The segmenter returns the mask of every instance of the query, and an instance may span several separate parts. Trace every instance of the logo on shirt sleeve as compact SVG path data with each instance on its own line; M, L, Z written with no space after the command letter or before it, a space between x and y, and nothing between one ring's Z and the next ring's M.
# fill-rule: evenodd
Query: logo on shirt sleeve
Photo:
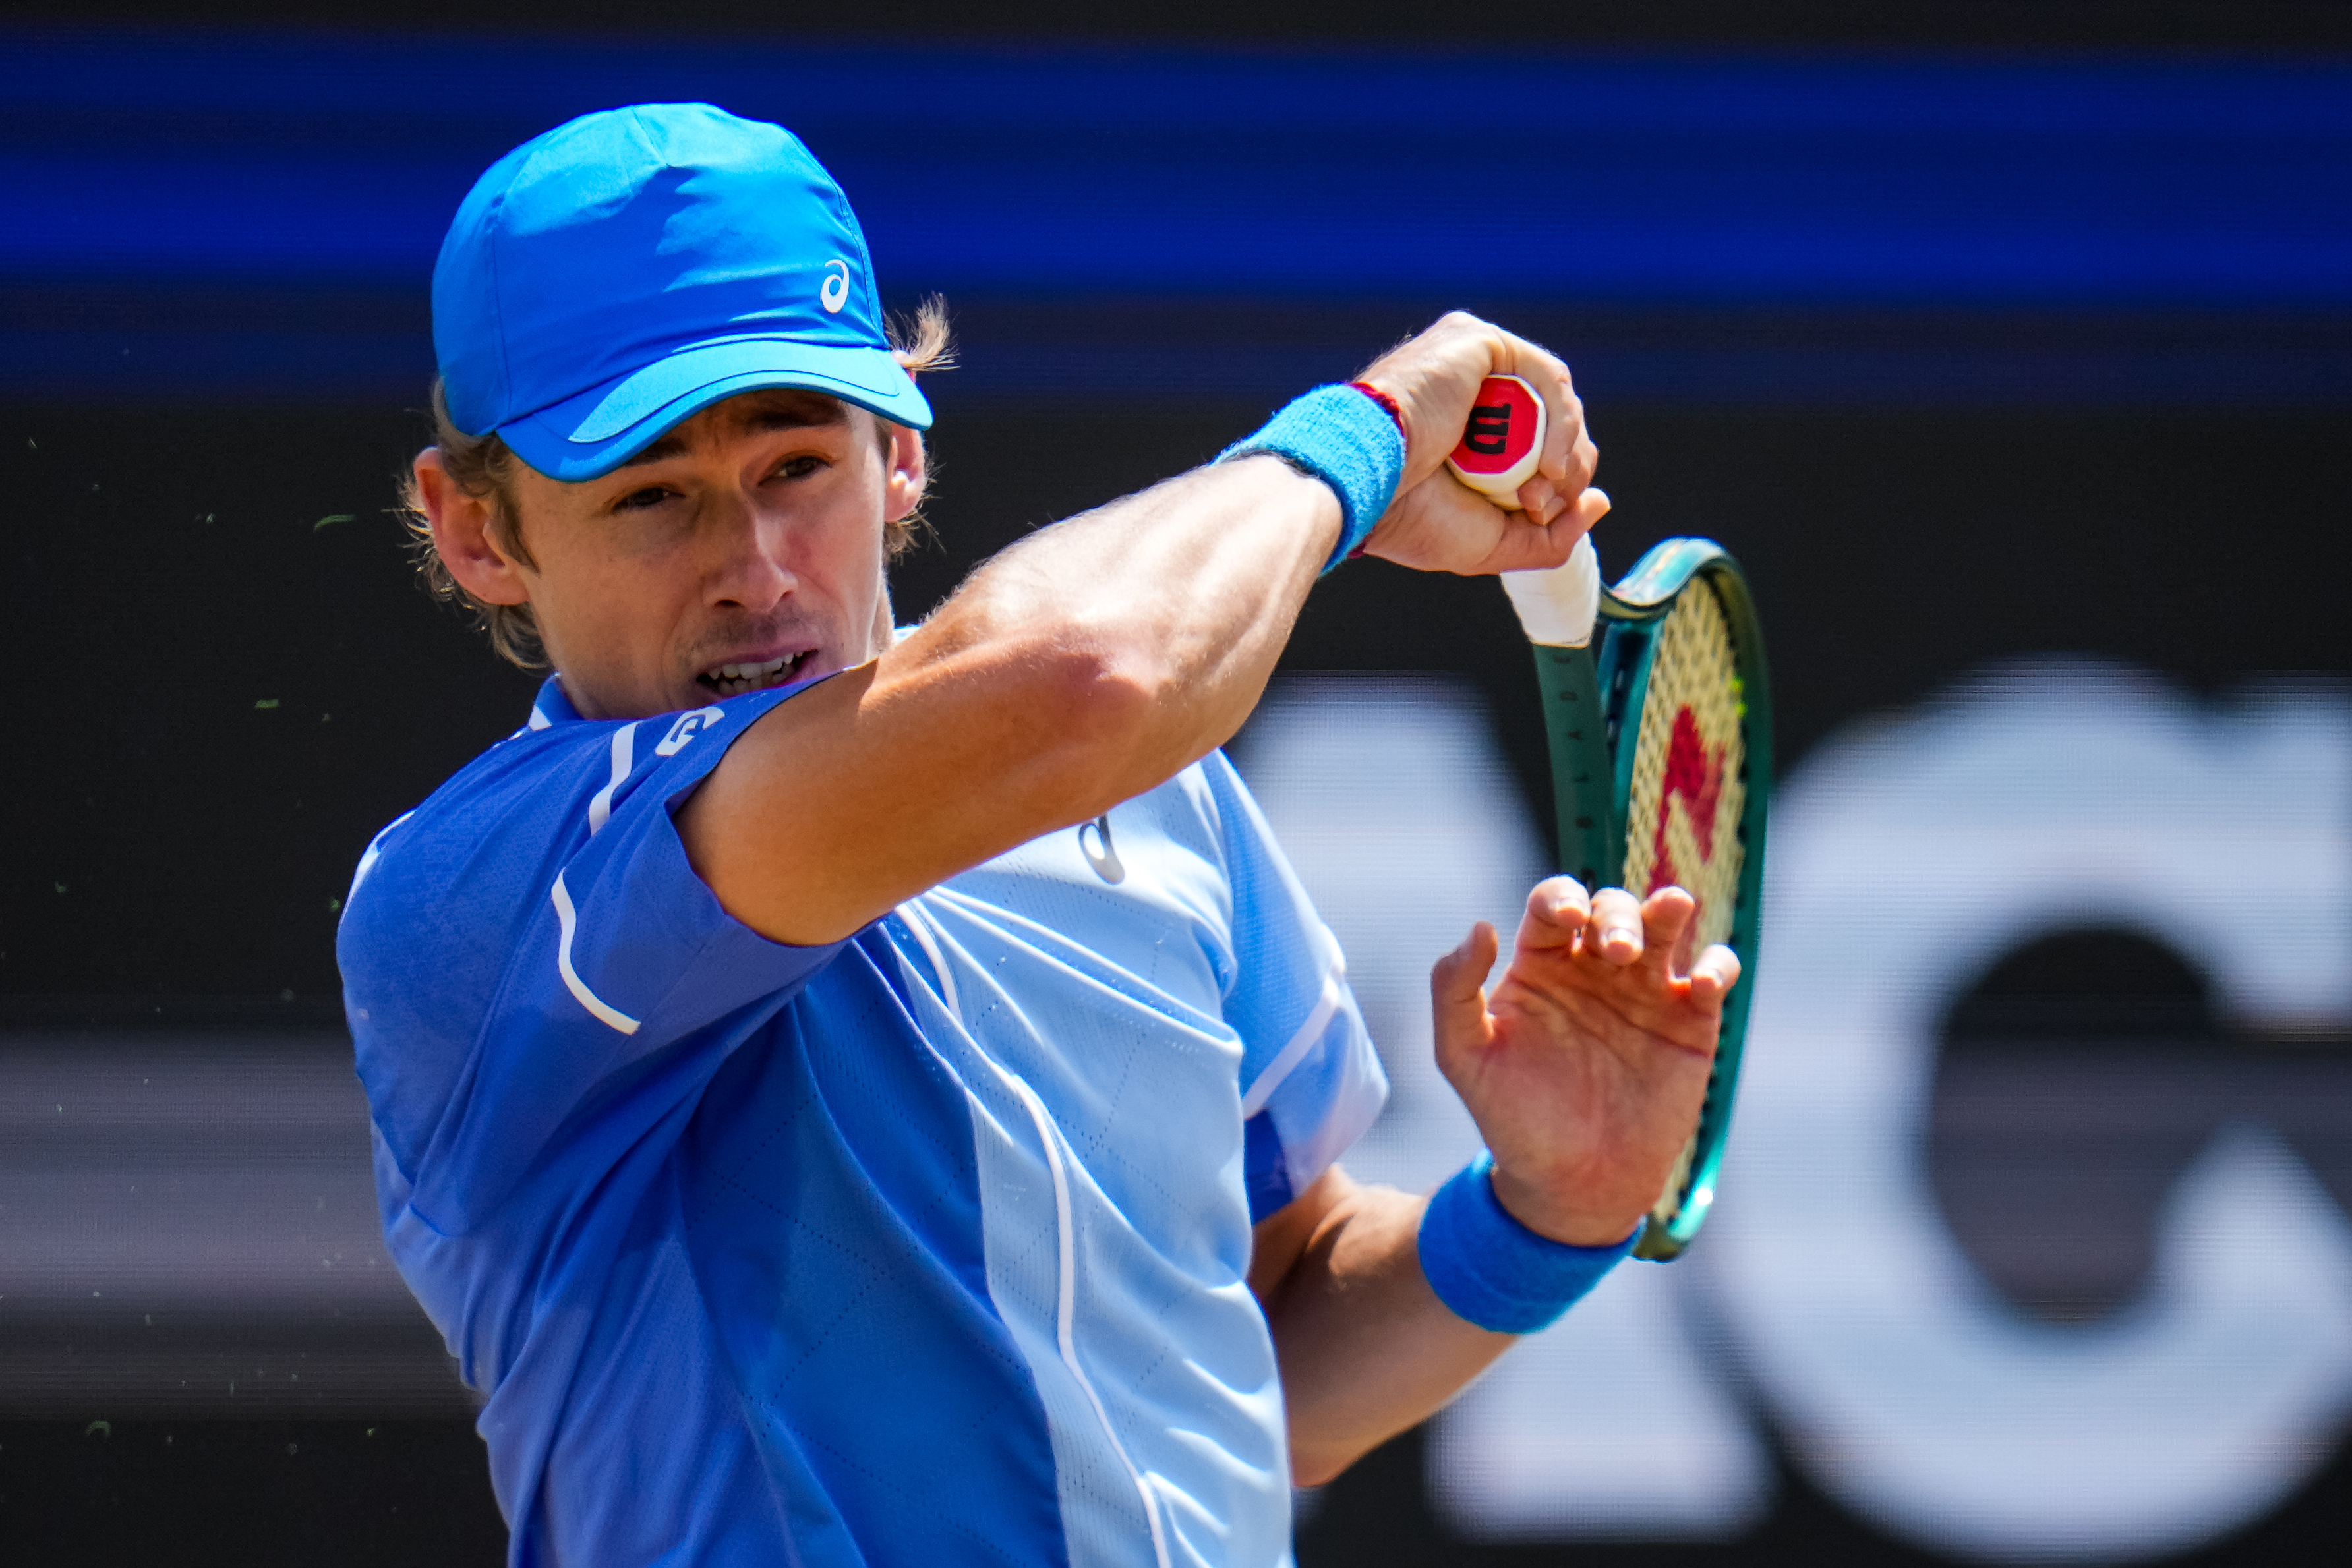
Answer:
M656 756L666 758L676 755L698 734L716 725L725 717L724 709L715 706L709 706L680 715L655 749Z

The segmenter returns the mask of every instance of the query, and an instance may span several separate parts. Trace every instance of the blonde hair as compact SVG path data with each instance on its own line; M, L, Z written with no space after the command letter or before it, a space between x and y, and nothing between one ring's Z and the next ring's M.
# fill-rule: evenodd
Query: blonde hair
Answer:
M406 531L408 549L423 586L434 598L460 606L487 634L496 653L520 668L532 671L545 666L544 651L530 604L498 605L480 600L459 583L436 549L414 471L403 477L400 516ZM460 432L450 416L443 383L436 378L431 392L435 444L450 481L466 495L490 501L490 538L501 552L527 568L536 565L520 531L520 517L511 486L517 457L495 431L476 437ZM893 356L912 376L954 368L951 329L943 298L935 294L924 299L911 315L891 315L886 325ZM907 517L886 525L886 549L893 558L913 545L925 525L919 507ZM877 416L877 430L886 451L897 425Z

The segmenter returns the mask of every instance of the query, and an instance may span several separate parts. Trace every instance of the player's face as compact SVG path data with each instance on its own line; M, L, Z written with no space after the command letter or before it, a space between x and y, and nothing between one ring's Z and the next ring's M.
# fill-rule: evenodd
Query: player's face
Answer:
M905 517L920 499L924 464L919 438L900 429L885 444L875 416L816 393L771 391L744 394L697 413L611 476L570 485L520 467L515 486L522 541L537 566L522 572L547 652L573 703L588 716L638 717L838 671L877 656L889 640L884 523Z

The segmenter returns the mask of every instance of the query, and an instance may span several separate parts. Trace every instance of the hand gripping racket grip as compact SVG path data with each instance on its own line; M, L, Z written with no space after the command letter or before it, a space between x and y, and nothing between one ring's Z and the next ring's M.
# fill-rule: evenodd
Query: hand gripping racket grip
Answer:
M1515 376L1490 376L1481 384L1462 439L1448 458L1448 465L1460 481L1509 509L1517 509L1516 492L1537 472L1547 432L1547 407L1529 383Z

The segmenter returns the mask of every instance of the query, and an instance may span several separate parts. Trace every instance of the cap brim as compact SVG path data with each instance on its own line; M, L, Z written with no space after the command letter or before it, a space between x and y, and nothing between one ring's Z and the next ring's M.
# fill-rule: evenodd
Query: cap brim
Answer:
M553 479L576 483L607 475L693 413L719 401L756 389L790 388L824 393L918 430L929 428L932 411L907 371L886 350L816 345L782 338L738 337L697 345L498 428L506 444L529 465Z

